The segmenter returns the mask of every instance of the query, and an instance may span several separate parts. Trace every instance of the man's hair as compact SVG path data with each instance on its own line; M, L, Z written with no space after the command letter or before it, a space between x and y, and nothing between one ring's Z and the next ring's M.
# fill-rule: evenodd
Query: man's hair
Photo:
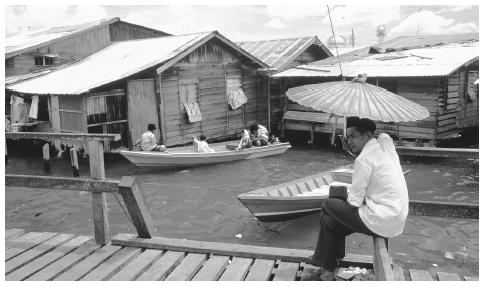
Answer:
M205 141L206 140L206 136L204 135L200 135L199 138L201 141Z
M147 130L148 129L149 131L153 130L156 130L156 126L153 124L148 124Z
M252 124L250 127L250 132L253 133L257 131L258 129L258 124Z
M361 134L366 132L367 131L374 133L376 129L376 127L375 123L371 119L365 118L354 117L350 117L348 118L347 119L347 128L352 127L353 127Z

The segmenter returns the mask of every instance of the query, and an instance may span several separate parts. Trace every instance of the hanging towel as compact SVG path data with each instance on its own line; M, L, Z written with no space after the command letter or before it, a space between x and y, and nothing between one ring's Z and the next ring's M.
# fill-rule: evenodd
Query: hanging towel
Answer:
M228 99L228 103L231 107L234 111L235 110L247 102L247 98L242 89L240 88L236 89L233 89L229 94Z
M32 96L32 101L30 109L29 116L30 118L37 119L38 112L38 108L39 100L38 96Z
M11 108L11 122L14 123L20 122L22 119L22 113L24 108L23 106L24 102L23 98L18 97L14 96L11 96L11 102L10 100Z

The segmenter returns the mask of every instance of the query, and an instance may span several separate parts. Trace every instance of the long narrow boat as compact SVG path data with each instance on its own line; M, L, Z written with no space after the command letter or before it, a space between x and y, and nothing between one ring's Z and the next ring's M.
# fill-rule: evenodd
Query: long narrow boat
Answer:
M352 169L344 168L335 170L324 172L281 184L260 189L241 194L236 197L247 207L257 219L263 222L270 222L283 221L299 217L320 211L323 200L329 197L329 185L350 185L352 178Z
M257 158L281 154L292 146L288 143L275 143L260 147L253 147L237 151L233 148L238 144L235 140L228 142L223 142L209 145L216 151L209 153L202 153L194 152L191 146L172 148L167 149L166 152L136 151L120 151L120 154L127 158L133 164L140 167L152 167L169 168L186 167L202 165L214 164L239 160Z

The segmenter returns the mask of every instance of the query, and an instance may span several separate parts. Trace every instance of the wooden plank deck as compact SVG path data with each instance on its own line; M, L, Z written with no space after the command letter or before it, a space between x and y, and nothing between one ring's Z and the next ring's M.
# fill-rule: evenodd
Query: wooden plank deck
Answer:
M54 280L58 281L91 280L133 281L152 280L199 281L299 281L316 271L315 267L307 264L302 260L310 251L302 250L215 243L212 247L207 247L208 242L189 241L193 246L186 246L187 240L168 239L157 237L149 239L140 239L128 234L118 234L110 243L103 245L96 244L91 236L79 236L46 232L34 232L26 233L14 229L5 231L10 239L10 247L6 246L6 254L10 254L5 261L5 277L7 281L41 281ZM452 273L438 272L433 277L427 270L405 269L393 264L394 280L405 280L404 274L408 274L406 280L453 280L478 280L478 278L462 276ZM372 259L362 255L347 255L341 264L368 267ZM166 242L170 244L168 248Z

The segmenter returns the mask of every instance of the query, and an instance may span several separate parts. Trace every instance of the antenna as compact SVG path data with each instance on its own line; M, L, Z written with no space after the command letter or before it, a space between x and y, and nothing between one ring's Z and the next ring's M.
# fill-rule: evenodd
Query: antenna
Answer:
M420 16L421 8L419 8L418 15L418 20L417 24L418 22L417 29L417 37L419 36L420 24Z
M327 5L328 15L330 20L332 32L334 40L336 44L335 45L336 53L339 66L341 74L341 78L343 79L343 75L340 61L339 56L337 44L335 34L331 17L330 12L329 5Z

